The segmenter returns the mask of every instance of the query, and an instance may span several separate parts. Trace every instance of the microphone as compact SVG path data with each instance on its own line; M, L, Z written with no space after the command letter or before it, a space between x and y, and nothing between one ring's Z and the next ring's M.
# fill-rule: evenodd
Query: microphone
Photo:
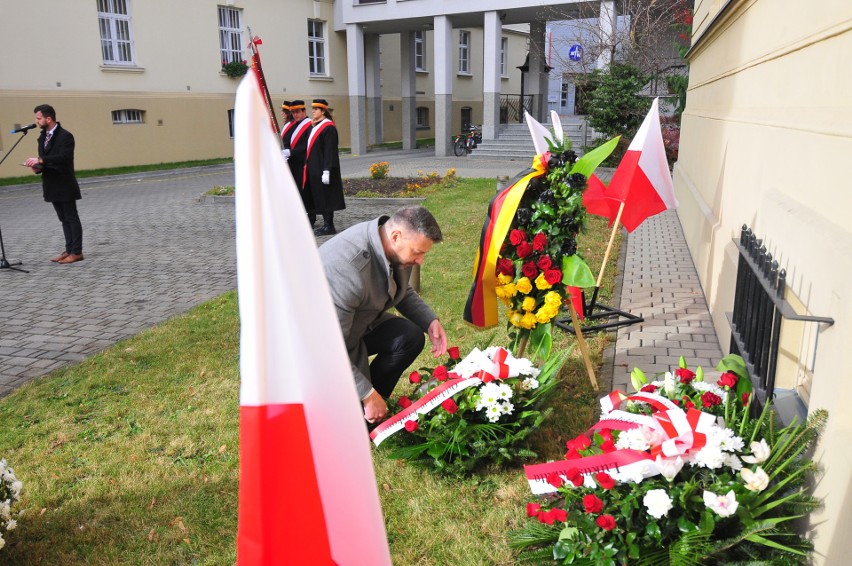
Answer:
M24 132L35 128L38 126L34 123L29 125L15 129L11 130L12 134Z

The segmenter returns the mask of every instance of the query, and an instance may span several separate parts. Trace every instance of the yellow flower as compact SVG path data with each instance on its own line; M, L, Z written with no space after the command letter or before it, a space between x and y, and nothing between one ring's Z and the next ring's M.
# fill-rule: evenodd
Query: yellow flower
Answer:
M522 309L529 312L534 311L536 306L536 300L533 296L528 296L523 299L522 304Z
M539 323L546 323L555 317L558 313L558 308L554 308L547 305L545 305L535 313L536 319Z
M510 310L508 315L510 323L515 326L522 327L522 321L523 315L519 312Z
M532 290L532 284L528 277L523 277L517 281L516 284L517 291L523 294L529 294Z
M535 280L536 289L543 290L549 289L553 286L549 283L548 283L544 276L544 274L542 271Z
M521 327L523 328L530 329L534 328L537 324L536 318L534 314L528 312L523 315L521 322Z
M514 279L512 275L504 274L499 274L497 277L498 283L501 285L505 285L511 283Z
M545 305L557 307L557 308L561 305L562 301L562 296L558 292L554 291L550 291L544 296L544 301Z

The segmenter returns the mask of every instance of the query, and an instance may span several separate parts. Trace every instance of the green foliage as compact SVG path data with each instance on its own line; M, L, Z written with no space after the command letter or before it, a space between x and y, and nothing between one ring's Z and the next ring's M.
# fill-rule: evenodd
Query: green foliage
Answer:
M648 111L651 100L638 94L650 79L639 68L631 65L614 63L606 70L595 70L588 79L594 87L590 92L586 106L589 117L589 123L593 128L609 137L622 136L629 139L635 134Z
M229 62L223 61L221 69L223 73L232 78L237 78L241 77L247 73L249 66L246 61L233 61Z

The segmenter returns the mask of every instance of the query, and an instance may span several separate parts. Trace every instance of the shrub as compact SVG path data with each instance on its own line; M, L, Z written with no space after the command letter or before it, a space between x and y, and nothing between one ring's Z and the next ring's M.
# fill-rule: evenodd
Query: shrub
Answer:
M388 162L379 162L371 165L370 168L370 175L372 179L383 179L388 177L389 170L390 166Z

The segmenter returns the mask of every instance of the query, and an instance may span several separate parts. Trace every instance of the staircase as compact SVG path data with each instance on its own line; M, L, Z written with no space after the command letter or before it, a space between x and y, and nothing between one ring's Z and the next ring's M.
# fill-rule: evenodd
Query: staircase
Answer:
M474 159L484 159L493 160L497 159L528 160L535 156L535 151L529 129L526 124L505 124L500 126L497 140L485 140L468 156ZM594 131L589 128L583 116L567 116L561 118L565 140L571 140L571 147L578 155L582 155L584 145L591 143ZM544 123L545 127L552 132L552 124Z

